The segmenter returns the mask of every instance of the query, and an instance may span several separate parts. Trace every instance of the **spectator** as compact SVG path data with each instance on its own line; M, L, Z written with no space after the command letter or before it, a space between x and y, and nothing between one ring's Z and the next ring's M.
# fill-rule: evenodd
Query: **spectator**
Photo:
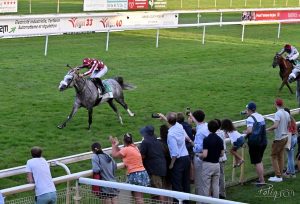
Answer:
M212 193L212 197L217 198L219 198L219 184L220 168L219 159L224 153L224 145L222 140L216 133L216 132L219 128L219 127L218 123L214 120L213 120L208 123L208 129L211 133L206 137L204 138L203 143L203 151L204 152L200 153L200 158L203 159L202 171L201 174L203 178L203 184L204 184L203 188L204 196L210 196L210 190Z
M219 198L222 199L226 199L226 191L225 174L224 169L225 171L225 162L227 161L226 150L226 146L225 135L224 131L220 129L221 127L221 121L219 119L215 119L215 120L218 124L218 130L216 132L217 135L222 139L224 148L224 152L223 156L219 158L220 170L219 187Z
M204 195L203 188L203 180L201 175L202 169L202 159L196 155L199 155L203 150L203 139L209 135L209 131L207 125L208 124L204 121L205 117L205 113L201 110L197 110L190 114L189 116L189 120L191 120L195 123L196 127L196 133L195 137L193 150L196 156L194 157L194 162L195 182L195 194L200 195Z
M298 173L300 170L300 136L297 137L298 151L296 155L297 163Z
M251 164L255 165L256 172L259 178L257 184L258 186L263 185L265 184L264 175L264 168L262 160L263 158L264 152L266 148L267 144L267 139L265 135L264 137L263 135L261 144L259 145L248 144ZM245 110L247 118L246 121L246 125L247 127L245 131L244 129L244 133L248 136L251 135L253 126L255 122L254 117L256 121L260 123L265 124L265 121L262 115L256 112L256 104L253 102L249 102L246 106L246 110Z
M290 144L290 148L286 148L287 154L287 160L288 158L287 165L287 169L285 173L284 172L283 177L288 178L295 178L296 176L295 171L294 152L297 142L297 125L295 119L290 115L290 111L288 108L284 108L285 111L289 113L291 121L290 125L289 125L288 129L291 139Z
M290 123L290 117L288 113L283 108L283 100L278 98L279 99L276 99L274 104L277 110L275 114L275 121L273 125L271 127L267 128L267 132L268 131L274 130L275 138L272 145L272 150L271 154L272 162L272 166L275 173L275 177L271 177L267 180L274 182L281 182L282 180L282 176L284 164L284 151L288 138L288 126Z
M178 112L180 113L177 113L177 122L182 125L187 134L189 138L187 142L187 140L185 141L186 147L188 151L190 158L191 162L190 173L190 180L193 181L194 181L194 169L193 160L194 156L193 147L193 143L189 142L190 141L194 141L194 138L192 126L189 123L185 122L185 116L182 112Z
M28 183L34 183L35 185L36 204L43 204L45 203L50 204L55 204L57 201L56 189L54 183L53 183L49 165L46 160L42 157L42 149L39 147L33 147L31 150L32 159L28 160L26 165L27 179Z
M100 143L96 142L91 145L91 148L93 153L91 161L92 161L92 169L94 173L99 173L101 177L102 180L111 181L116 182L115 176L115 172L117 168L116 162L107 154L102 151ZM99 195L103 200L105 204L113 204L117 203L117 198L118 190L113 188L103 187L101 187L101 194Z
M171 171L171 181L173 190L183 192L190 193L190 180L186 178L190 178L190 161L189 157L188 152L185 145L185 139L188 137L182 126L176 122L177 114L172 111L165 116L160 113L160 118L166 121L169 125L168 136L167 140L168 146L170 151L171 161L169 168Z
M241 157L237 151L243 146L245 141L244 136L239 133L235 128L231 120L227 119L223 119L221 125L221 129L225 132L225 136L230 138L230 139L232 146L232 147L230 151L233 156L234 156L235 160L234 168L237 167L241 166L242 163L244 163L244 159Z
M4 198L1 192L0 193L0 204L4 204Z
M140 131L140 133L143 137L144 138L139 148L143 159L143 163L146 170L150 178L151 187L162 189L165 188L165 177L167 172L166 161L164 154L164 148L160 141L158 140L154 134L154 127L152 126L144 126ZM159 201L163 201L165 200L164 196L159 196Z
M168 129L169 129L167 125L166 126L165 124L160 126L160 142L162 143L164 151L164 155L166 160L166 165L167 173L165 179L165 185L166 189L172 190L171 181L171 172L169 168L169 166L171 162L170 152L168 146L167 141Z
M130 133L126 133L123 138L124 146L121 150L118 146L119 142L117 138L110 136L110 140L112 145L112 156L117 158L121 158L123 161L124 165L127 170L127 182L131 184L145 186L149 186L150 182L150 180L146 170L145 169L143 165L142 158L140 152L133 142L132 136ZM143 197L143 193L139 192L133 192L134 197L135 201L136 204L143 204L144 202Z

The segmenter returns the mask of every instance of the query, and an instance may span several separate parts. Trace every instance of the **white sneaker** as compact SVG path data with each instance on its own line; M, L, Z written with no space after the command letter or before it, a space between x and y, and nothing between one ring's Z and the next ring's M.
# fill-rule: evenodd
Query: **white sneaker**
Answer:
M268 181L275 182L281 182L284 180L282 178L275 176L274 177L270 177L268 180Z

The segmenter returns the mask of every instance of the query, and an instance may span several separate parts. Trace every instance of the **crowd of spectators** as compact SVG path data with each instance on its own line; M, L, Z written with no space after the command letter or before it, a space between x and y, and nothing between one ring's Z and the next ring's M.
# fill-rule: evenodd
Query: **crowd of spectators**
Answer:
M100 143L92 143L91 148L93 153L91 161L94 174L100 174L99 178L108 181L116 181L115 177L116 165L114 158L122 159L126 170L127 182L134 185L147 186L162 189L171 189L175 191L190 193L191 189L190 184L194 182L195 194L199 195L225 199L226 194L224 168L227 160L225 139L229 138L232 144L230 150L235 161L234 168L240 167L245 161L238 151L241 148L247 146L249 151L250 161L255 167L258 178L256 183L258 187L265 185L263 159L264 154L268 141L266 135L262 133L259 144L249 143L249 137L253 136L257 123L262 124L265 131L274 131L275 136L271 148L271 160L275 176L267 180L271 182L281 182L285 178L296 178L295 170L294 151L298 142L298 151L296 155L298 170L300 166L300 139L298 135L295 119L291 116L289 108L284 108L283 99L275 99L274 104L276 111L273 124L266 128L266 123L264 117L256 111L256 105L253 101L246 105L246 128L241 135L230 119L215 119L205 123L205 114L203 110L196 110L187 114L171 112L165 115L158 113L159 119L166 122L159 127L159 138L155 133L155 129L151 124L140 129L140 134L143 140L137 147L134 143L132 134L126 133L123 137L123 147L119 147L119 139L110 135L110 140L112 147L112 157L102 151ZM48 163L42 156L42 149L34 146L31 151L33 159L28 160L26 167L28 182L36 184L36 203L56 203L56 190L51 175ZM112 188L101 187L101 199L106 203L114 204L119 191ZM132 192L136 204L144 204L143 192ZM151 197L161 202L170 201L169 197L162 196ZM287 151L287 167L284 173L284 151Z

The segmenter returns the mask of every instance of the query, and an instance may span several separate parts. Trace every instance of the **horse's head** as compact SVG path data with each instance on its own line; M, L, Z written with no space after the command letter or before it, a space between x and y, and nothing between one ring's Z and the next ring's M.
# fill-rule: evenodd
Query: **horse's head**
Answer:
M272 67L274 68L279 65L279 59L282 58L278 53L276 53L273 59Z
M66 90L66 89L74 86L75 79L78 77L79 77L79 69L77 68L72 68L72 69L68 71L68 72L64 77L64 79L60 82L59 87L58 87L60 91L62 91Z

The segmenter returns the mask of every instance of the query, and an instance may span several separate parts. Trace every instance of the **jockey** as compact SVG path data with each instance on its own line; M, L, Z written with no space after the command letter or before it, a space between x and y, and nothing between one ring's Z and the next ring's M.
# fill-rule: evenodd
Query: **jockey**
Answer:
M295 47L288 44L287 43L284 47L278 54L281 55L284 53L287 53L286 57L286 61L287 60L292 63L293 67L292 73L289 76L289 82L291 82L295 80L298 75L300 71L300 64L298 64L298 59L299 53L297 49Z
M90 69L86 72L82 74L80 74L81 77L89 75L97 87L98 88L100 89L102 94L105 93L105 88L102 82L101 77L105 75L107 73L108 69L106 65L100 60L89 58L84 58L83 60L83 64L77 68L86 68ZM110 98L112 98L112 91L108 92Z

